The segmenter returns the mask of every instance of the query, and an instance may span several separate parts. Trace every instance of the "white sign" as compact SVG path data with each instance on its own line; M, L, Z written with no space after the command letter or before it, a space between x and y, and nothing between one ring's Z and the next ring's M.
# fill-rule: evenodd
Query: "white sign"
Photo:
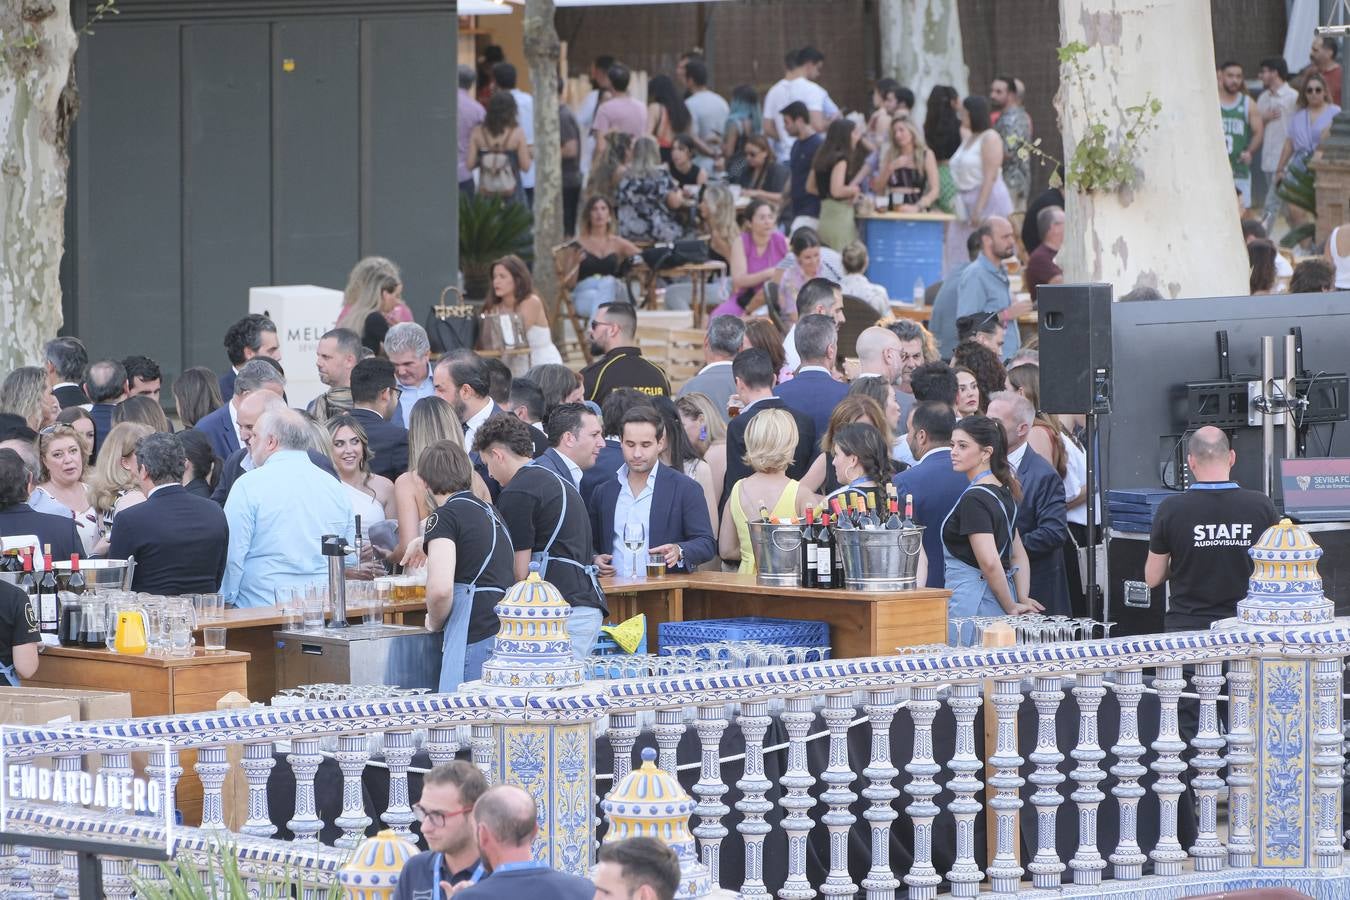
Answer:
M141 778L119 776L102 770L95 774L81 771L58 771L29 764L9 766L6 771L5 793L10 801L45 802L115 810L138 814L160 815L163 807L163 785Z
M317 346L322 335L334 327L343 305L342 291L311 285L252 287L249 293L249 313L267 315L276 324L281 356L281 364L285 371L287 400L292 407L303 408L328 389L319 379L316 364Z

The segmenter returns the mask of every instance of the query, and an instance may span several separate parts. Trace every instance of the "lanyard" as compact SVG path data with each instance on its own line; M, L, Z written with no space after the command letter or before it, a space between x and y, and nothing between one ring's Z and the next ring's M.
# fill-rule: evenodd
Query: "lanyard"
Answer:
M973 487L983 478L987 476L992 476L992 469L986 469L975 476L969 483L965 489L967 491Z
M433 868L432 879L432 886L433 896L439 896L443 867L444 854L437 854ZM483 864L480 860L475 866L472 874L468 880L468 884L477 884L486 874Z
M533 860L522 860L524 861L508 862L502 863L493 868L493 872L498 873L519 870L540 869L545 868L544 864Z
M1188 490L1200 490L1211 491L1237 489L1240 487L1237 483L1230 481L1225 482L1203 483L1194 483L1188 487Z

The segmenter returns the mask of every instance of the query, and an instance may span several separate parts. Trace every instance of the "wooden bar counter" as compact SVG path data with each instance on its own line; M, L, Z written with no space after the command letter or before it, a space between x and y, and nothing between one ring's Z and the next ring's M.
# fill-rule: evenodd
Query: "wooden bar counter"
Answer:
M23 681L25 686L53 688L80 688L108 691L124 691L130 693L133 716L140 717L216 710L218 702L227 692L245 690L249 653L230 651L208 653L197 646L192 656L177 657L122 654L101 650L47 646L43 648L37 678ZM201 815L202 788L192 767L196 760L196 752L183 752L179 758L184 771L177 788L178 806L188 824L199 823Z
M824 621L830 625L832 654L836 659L895 654L896 648L947 641L947 591L939 589L879 592L810 589L758 585L754 577L728 573L702 572L648 579L610 578L601 580L611 611L610 622L618 622L642 612L647 615L649 652L657 652L659 623L748 616Z

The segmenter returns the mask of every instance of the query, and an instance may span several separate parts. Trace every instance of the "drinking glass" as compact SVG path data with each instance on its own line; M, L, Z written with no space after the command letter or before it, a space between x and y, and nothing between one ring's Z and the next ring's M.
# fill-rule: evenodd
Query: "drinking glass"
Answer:
M630 575L635 578L641 577L645 574L639 567L638 553L646 543L646 534L645 527L641 522L629 521L624 524L622 536L623 544L630 554L632 559Z
M278 615L285 620L289 620L292 609L300 606L297 597L297 589L291 585L274 588L274 605Z
M300 589L303 593L303 625L306 630L321 630L325 624L326 592L321 590L318 584L309 584Z
M366 583L359 589L364 600L363 624L383 624L383 603L379 594L374 585Z
M203 629L203 641L204 649L209 653L223 652L226 648L226 628L222 626L209 626Z

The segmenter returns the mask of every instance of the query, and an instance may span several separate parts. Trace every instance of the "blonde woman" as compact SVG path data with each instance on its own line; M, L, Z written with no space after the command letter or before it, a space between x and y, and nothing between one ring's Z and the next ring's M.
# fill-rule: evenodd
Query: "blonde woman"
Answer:
M423 451L438 441L448 440L463 448L463 427L449 403L436 395L418 400L410 414L408 434L410 460L419 460ZM394 502L398 527L398 544L388 553L388 559L395 561L403 559L410 543L423 535L423 523L434 507L429 496L419 485L414 470L400 475L394 482ZM485 503L491 503L491 495L481 477L475 471L471 480L472 493ZM410 568L420 567L424 558L419 556L408 560Z
M29 427L37 431L54 423L60 411L60 405L47 382L45 371L38 367L26 366L12 370L0 386L0 411L19 415L24 418Z
M369 447L366 431L359 421L349 415L340 415L327 420L326 427L330 441L328 446L340 479L348 489L354 515L361 515L363 528L397 515L394 499L394 483L385 477L371 472L369 464L373 455Z
M755 471L733 485L721 523L719 538L719 552L724 562L735 564L739 558L738 574L753 574L757 571L747 523L761 519L761 510L767 510L771 517L794 517L800 505L798 481L786 477L786 469L792 462L798 435L795 421L786 410L768 409L754 415L745 433L746 463Z
M700 392L691 392L677 397L676 407L685 431L694 449L710 469L711 481L710 497L717 498L721 496L726 472L726 424L714 402L707 394ZM712 509L712 521L717 521L717 510Z
M875 194L880 197L889 197L891 209L903 212L925 212L937 201L940 185L936 156L926 146L919 128L908 119L894 119L889 127L890 138L883 150L881 161L872 185Z
M344 294L344 306L337 321L337 327L346 328L360 335L363 345L375 353L379 353L383 339L390 326L388 318L402 302L402 280L400 271L396 264L386 258L372 256L360 260L352 270Z
M39 462L39 482L29 498L29 506L35 511L73 519L85 554L92 554L98 545L100 535L98 514L94 506L93 489L87 482L89 456L93 438L86 439L70 424L56 424L40 434L38 442Z
M137 422L122 422L111 429L100 447L92 480L94 507L99 516L100 540L94 552L99 555L106 553L113 524L118 513L125 509L145 501L145 496L139 489L136 473L135 448L140 439L155 432L150 426Z

